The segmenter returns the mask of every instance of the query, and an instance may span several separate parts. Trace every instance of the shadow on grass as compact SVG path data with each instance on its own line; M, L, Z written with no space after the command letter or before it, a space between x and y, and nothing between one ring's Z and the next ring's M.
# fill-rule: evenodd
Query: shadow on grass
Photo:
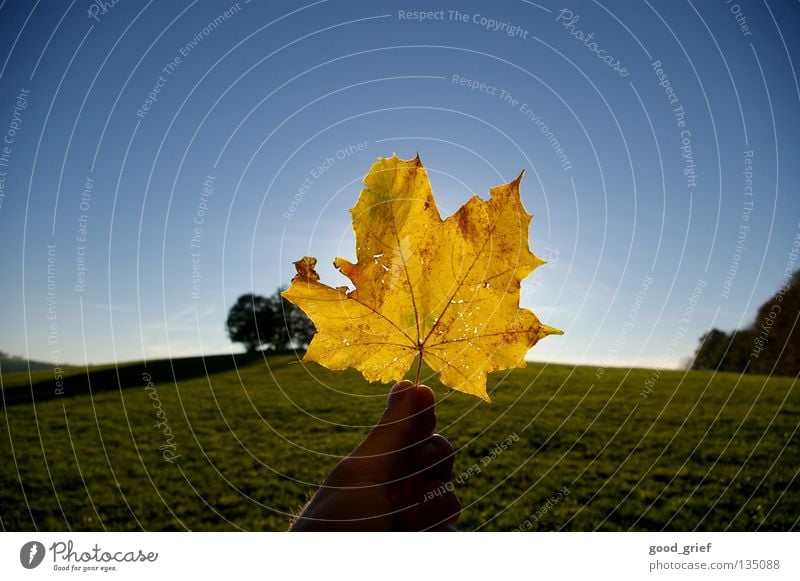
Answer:
M92 370L91 368L81 373L67 375L60 380L61 386L57 384L55 377L25 385L7 387L2 390L2 399L6 406L39 402L55 399L145 386L150 380L161 385L218 373L251 364L266 357L281 353L275 352L266 353L258 352L254 353L216 355L212 356L154 360L146 363L142 362L123 363L115 367ZM292 352L280 352L286 354Z

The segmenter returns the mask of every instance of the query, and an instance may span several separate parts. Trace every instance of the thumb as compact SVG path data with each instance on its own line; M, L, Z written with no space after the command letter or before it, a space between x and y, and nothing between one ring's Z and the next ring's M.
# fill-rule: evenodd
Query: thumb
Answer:
M388 473L396 461L398 456L432 435L436 423L434 410L435 400L432 390L425 385L416 385L409 381L401 381L391 388L387 407L379 421L371 430L365 439L352 453L351 457L365 458L369 457L371 465L379 470L384 467Z

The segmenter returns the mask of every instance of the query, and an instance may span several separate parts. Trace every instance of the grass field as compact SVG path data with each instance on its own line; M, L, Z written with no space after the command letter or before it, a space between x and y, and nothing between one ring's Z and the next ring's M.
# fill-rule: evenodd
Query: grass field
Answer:
M293 355L239 361L239 368L216 367L205 376L202 360L182 361L175 382L170 362L132 364L113 377L108 369L66 378L64 395L34 404L12 400L12 389L29 391L27 375L3 376L4 393L10 394L0 421L0 524L4 530L285 530L290 513L298 508L333 465L358 442L383 409L388 386L365 383L356 372L329 372L315 365L298 365ZM697 372L610 369L597 381L594 368L530 364L528 369L491 377L492 405L462 394L446 392L433 378L427 382L437 393L438 428L458 449L455 472L475 472L455 489L463 505L461 528L487 530L780 530L797 529L800 506L798 475L800 452L800 394L796 379ZM49 389L47 372L38 372L39 392ZM510 437L511 446L490 456L497 445ZM642 397L643 386L652 384L652 394ZM83 380L80 390L69 379Z

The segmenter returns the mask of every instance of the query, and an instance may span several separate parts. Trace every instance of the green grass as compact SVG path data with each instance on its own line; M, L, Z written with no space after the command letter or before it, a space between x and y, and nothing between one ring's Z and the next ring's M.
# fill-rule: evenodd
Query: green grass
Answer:
M481 470L455 489L463 505L462 529L595 530L783 530L796 528L800 509L798 478L800 398L795 379L700 372L662 372L649 398L639 394L653 370L608 369L598 382L594 368L531 364L527 369L491 377L491 406L464 394L446 392L435 380L428 381L438 395L438 428L457 447L456 474L477 463ZM383 409L388 386L366 384L356 372L329 372L315 365L295 365L293 355L247 362L243 367L174 382L166 366L149 364L158 397L174 436L176 463L165 462L159 447L165 441L144 381L130 382L125 389L94 385L95 393L6 406L0 420L0 524L4 530L239 530L285 530L289 514L298 508L336 462L358 442ZM520 438L490 462L481 463L496 445L515 433ZM549 498L565 486L570 494L542 511ZM19 377L3 377L5 389L24 383Z
M52 367L48 369L32 369L30 373L26 371L19 371L11 373L4 373L0 376L3 388L29 385L32 382L36 383L46 381L51 379L55 376ZM77 367L63 367L61 373L64 377L86 373L85 368Z

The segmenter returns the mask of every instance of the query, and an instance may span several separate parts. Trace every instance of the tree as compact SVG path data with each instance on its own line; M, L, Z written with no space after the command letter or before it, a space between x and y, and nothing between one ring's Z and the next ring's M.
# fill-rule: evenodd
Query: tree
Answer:
M707 369L725 371L760 373L778 375L797 375L800 371L800 330L797 325L800 314L800 269L787 280L774 295L759 308L754 322L746 328L733 331L730 335L716 329L713 329L701 337L692 365L693 369Z
M727 371L738 372L753 371L747 366L751 359L751 352L753 345L754 333L748 328L740 330L736 330L731 334L723 360L720 369Z
M715 328L703 335L700 339L700 344L695 353L692 368L699 370L713 370L717 369L721 362L730 339L728 335L722 331Z
M242 343L249 353L260 350L283 350L307 347L315 331L313 324L301 310L281 297L279 288L273 295L266 297L250 293L241 295L229 311L226 327L229 338L236 343Z
M245 346L248 352L259 350L268 340L276 323L273 311L266 297L250 293L241 295L235 304L230 309L226 323L227 333L232 342L241 343Z
M751 330L753 334L755 346L751 368L754 372L771 374L792 375L800 374L800 329L798 329L798 318L800 314L800 270L794 272L789 282L785 285L768 301L760 307Z

